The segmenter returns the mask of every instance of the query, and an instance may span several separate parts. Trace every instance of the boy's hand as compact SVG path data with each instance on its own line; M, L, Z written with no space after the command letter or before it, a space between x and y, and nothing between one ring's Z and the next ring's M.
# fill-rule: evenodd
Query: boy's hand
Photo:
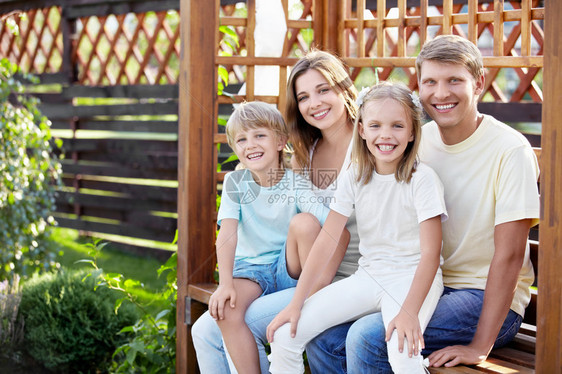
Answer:
M234 287L225 285L219 285L217 289L211 296L209 300L209 311L212 317L216 320L220 320L224 319L224 307L226 302L230 299L230 307L233 308L235 307L236 297L236 292Z
M386 333L385 339L388 343L395 328L397 330L398 340L399 352L403 352L404 344L404 336L407 340L409 358L412 354L417 355L425 347L424 344L423 336L417 315L416 316L408 314L405 310L401 310L398 314L389 324Z
M291 302L271 321L267 328L266 335L269 343L273 342L274 334L277 329L288 322L290 322L291 326L290 333L291 333L291 337L295 337L297 328L298 322L300 318L301 311L301 307L296 306Z

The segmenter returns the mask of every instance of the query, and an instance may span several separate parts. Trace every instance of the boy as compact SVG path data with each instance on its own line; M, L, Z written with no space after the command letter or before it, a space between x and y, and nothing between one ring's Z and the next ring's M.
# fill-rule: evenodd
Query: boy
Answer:
M246 309L259 296L295 286L306 256L328 213L328 209L316 199L307 180L284 168L284 150L288 137L288 130L282 117L278 110L266 103L251 102L239 105L228 121L226 131L228 142L238 157L243 168L226 175L217 221L221 227L216 244L220 279L218 288L209 300L209 311L221 330L227 348L238 371L246 373L260 373L256 343L244 320ZM298 230L289 230L291 219L300 212L304 212L299 220Z

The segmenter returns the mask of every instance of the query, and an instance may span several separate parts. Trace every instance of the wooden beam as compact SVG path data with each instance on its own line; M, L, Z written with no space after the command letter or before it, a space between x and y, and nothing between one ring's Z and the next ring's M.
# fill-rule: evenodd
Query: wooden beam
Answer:
M161 228L159 229L150 229L146 227L140 227L122 222L119 222L115 224L111 223L89 221L73 219L69 219L61 217L56 218L59 226L87 232L108 234L158 241L169 243L173 240L175 228L169 228L168 233Z
M322 44L321 46L323 50L335 53L338 52L338 26L342 15L340 15L340 3L336 0L323 0L322 19Z
M169 84L155 85L141 84L139 85L127 85L105 86L90 86L72 85L67 87L63 87L62 91L62 95L64 98L71 99L77 97L132 98L136 99L147 98L163 98L178 99L178 84Z
M40 104L39 108L44 115L51 119L67 119L75 117L82 118L90 118L98 116L153 115L175 114L178 113L178 103L173 102L155 103L140 103L128 104L106 105L83 105L75 106L70 103L66 104Z
M178 178L178 253L177 342L176 371L181 374L196 371L196 363L193 356L188 355L188 350L192 348L189 326L192 322L187 312L188 283L211 282L214 265L215 218L216 190L213 170L217 169L213 155L213 137L216 124L216 50L216 35L219 1L180 0L181 43L179 86L179 155Z
M505 103L497 102L478 102L478 108L481 113L489 114L493 116L497 119L503 122L541 122L541 117L542 103L523 102L509 102Z
M539 266L539 283L537 331L536 373L543 374L562 373L562 278L560 274L560 264L562 264L562 196L562 170L559 165L562 158L562 107L560 103L560 95L562 84L562 74L560 68L562 61L562 25L558 16L562 10L562 1L545 1L545 12L544 73L543 86L544 101L543 106L541 173L541 208Z
M324 49L323 33L323 29L324 19L323 21L324 13L324 0L316 0L313 5L312 20L312 24L311 26L313 30L314 42L319 49ZM290 27L289 25L286 26ZM221 21L222 24L222 18Z
M70 0L65 8L65 14L68 18L73 19L84 17L109 15L110 14L119 15L117 14L138 13L144 13L152 11L156 12L161 11L166 11L174 9L178 9L179 0L140 1L106 1L86 1Z

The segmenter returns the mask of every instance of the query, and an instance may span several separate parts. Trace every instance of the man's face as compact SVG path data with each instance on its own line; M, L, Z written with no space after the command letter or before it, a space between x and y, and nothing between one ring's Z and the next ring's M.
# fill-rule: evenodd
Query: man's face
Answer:
M473 133L477 126L477 103L484 86L484 76L477 81L466 68L459 64L443 63L429 60L422 63L419 84L420 99L426 112L439 126L443 139L448 144L454 144L465 139Z

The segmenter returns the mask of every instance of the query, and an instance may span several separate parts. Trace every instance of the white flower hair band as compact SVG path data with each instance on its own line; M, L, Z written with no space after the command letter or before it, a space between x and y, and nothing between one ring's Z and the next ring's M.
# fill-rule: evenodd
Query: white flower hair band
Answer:
M356 103L359 106L361 106L367 93L370 91L370 87L363 87L359 93L357 98Z
M422 107L419 97L414 93L410 93L410 95L412 102L416 107L421 109Z

